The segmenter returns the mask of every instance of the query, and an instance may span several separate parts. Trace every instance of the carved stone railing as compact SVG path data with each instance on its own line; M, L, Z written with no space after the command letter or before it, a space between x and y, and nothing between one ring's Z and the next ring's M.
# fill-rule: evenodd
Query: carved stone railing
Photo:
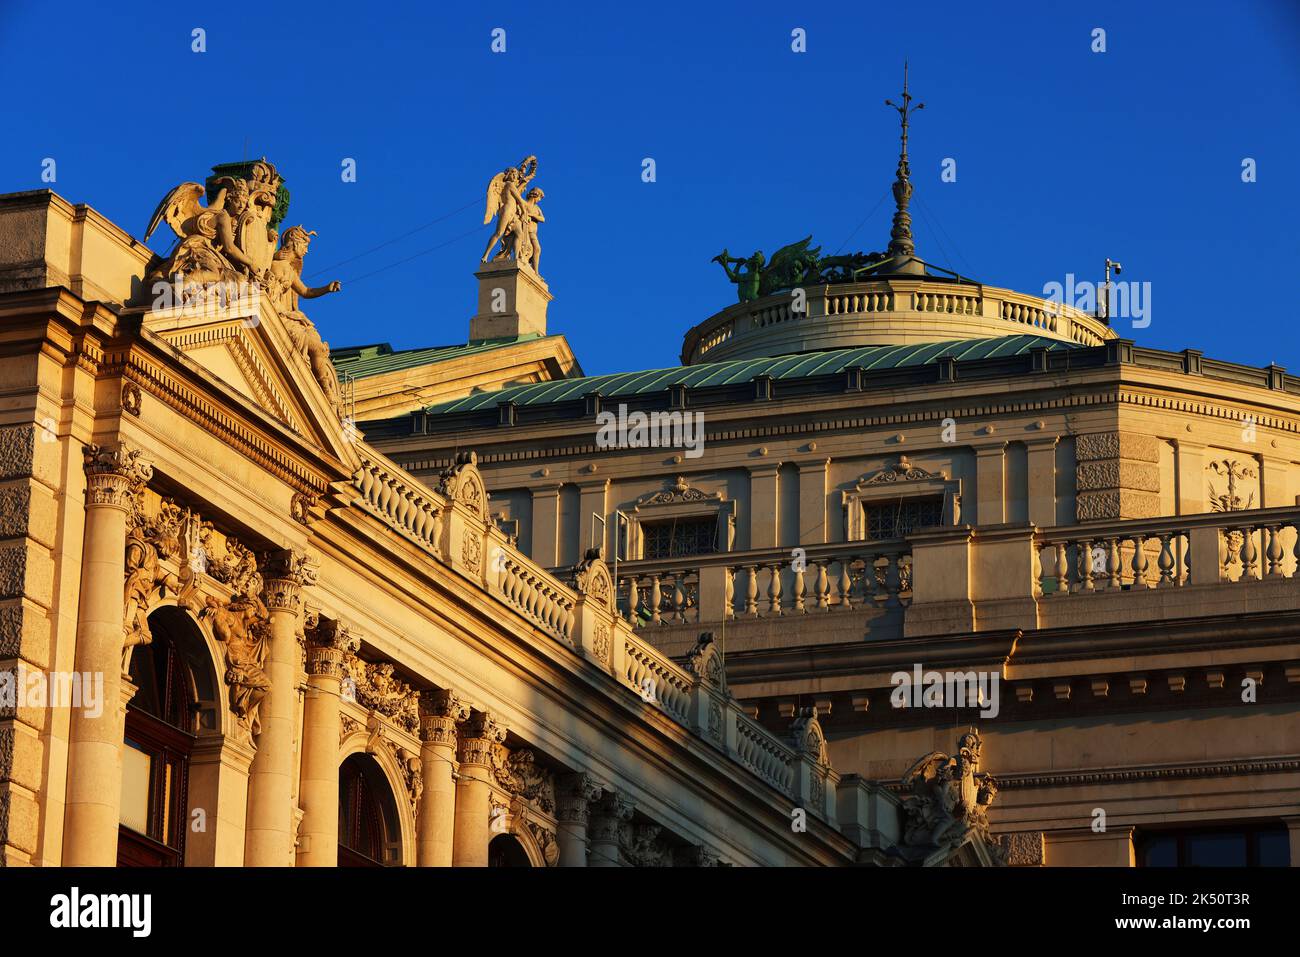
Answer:
M1036 535L1040 566L1039 585L1043 597L1060 597L1109 591L1160 588L1294 578L1300 557L1300 509L1287 507L1100 523L1045 529Z
M645 560L620 563L618 585L620 614L637 628L697 622L713 622L734 618L762 618L864 608L906 607L912 600L912 558L906 541L860 541L854 542L695 556L684 569L681 560Z
M1070 306L1032 295L975 283L895 277L805 287L797 300L790 290L775 293L761 299L729 306L687 332L681 358L687 364L865 345L896 345L902 342L991 337L1017 332L1031 333L1087 346L1098 346L1116 335L1101 319Z
M642 703L703 740L832 827L837 826L837 775L824 758L811 758L745 715L725 688L720 657L712 667L705 656L693 658L689 669L682 666L640 637L616 609L614 584L607 568L594 554L573 570L572 581L567 583L520 552L488 517L487 496L471 456L443 476L436 492L376 451L361 443L361 464L352 480L360 508L420 547L433 559L491 594L542 633L613 677ZM699 572L683 570L678 562L668 600L684 618L684 609L699 602L684 597L688 590L698 596ZM720 574L726 563L715 566Z
M353 478L353 484L360 494L358 501L360 505L390 526L439 556L440 497L431 495L427 488L382 456L368 450Z
M541 630L564 643L571 643L575 620L576 595L573 591L559 582L520 553L502 549L489 558L489 564L497 569L495 577L489 570L489 581L495 593Z

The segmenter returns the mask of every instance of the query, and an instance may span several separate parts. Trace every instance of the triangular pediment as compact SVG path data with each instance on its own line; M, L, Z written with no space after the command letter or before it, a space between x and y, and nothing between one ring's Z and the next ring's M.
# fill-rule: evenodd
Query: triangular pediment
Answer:
M143 326L275 420L308 441L348 461L346 429L340 417L342 413L315 378L306 355L295 345L286 321L264 296L252 315L240 316L230 309L193 310L190 314L161 310L143 314Z

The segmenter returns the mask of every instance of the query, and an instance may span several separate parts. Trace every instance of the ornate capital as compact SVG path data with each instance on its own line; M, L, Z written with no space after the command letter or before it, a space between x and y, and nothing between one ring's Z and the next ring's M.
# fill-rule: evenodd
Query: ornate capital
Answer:
M601 796L601 788L590 775L583 773L562 775L557 781L556 812L557 819L562 822L578 824L585 826L589 820L591 803Z
M504 741L507 729L504 725L498 723L488 712L473 711L469 719L462 723L459 728L457 757L460 763L492 768L494 746L500 744Z
M423 691L419 693L420 737L423 742L455 749L457 743L456 724L468 720L471 709L450 688L434 691Z
M599 842L619 843L622 825L630 821L635 809L635 802L615 792L606 792L604 796L593 805L591 819L591 840Z
M310 617L305 630L306 638L306 670L308 675L342 678L346 653L357 651L359 642L341 622L316 615Z
M152 464L142 450L121 445L115 449L89 444L83 447L84 465L87 475L87 507L105 505L129 510L134 504L136 495L153 476Z
M317 570L304 554L287 549L263 555L260 569L264 586L264 601L269 611L285 611L297 614L302 608L302 587L313 585L317 582Z

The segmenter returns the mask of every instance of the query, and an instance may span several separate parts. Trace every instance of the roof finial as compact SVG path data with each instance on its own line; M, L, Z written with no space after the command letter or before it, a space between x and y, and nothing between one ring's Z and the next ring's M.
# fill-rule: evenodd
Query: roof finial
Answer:
M888 252L897 264L891 271L913 271L924 272L924 268L917 262L912 269L906 269L915 252L908 207L912 191L907 149L909 122L909 114L924 108L923 102L912 106L912 97L908 88L908 65L905 59L903 92L901 105L887 98L885 105L892 107L899 113L901 125L901 147L895 182L892 187L896 205Z

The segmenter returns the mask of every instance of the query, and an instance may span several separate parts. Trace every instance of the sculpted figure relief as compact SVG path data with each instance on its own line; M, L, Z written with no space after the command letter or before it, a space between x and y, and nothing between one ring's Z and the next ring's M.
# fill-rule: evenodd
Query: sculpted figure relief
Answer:
M337 412L339 408L339 386L326 343L299 307L299 298L311 299L341 290L338 280L319 287L309 287L302 281L302 262L314 233L296 225L283 230L277 250L275 226L287 207L287 194L273 165L265 160L217 168L239 170L241 175L224 175L209 181L209 189L217 190L208 207L200 204L206 187L191 181L176 186L160 203L145 234L145 241L165 221L181 241L176 248L150 268L148 277L175 285L182 301L178 303L167 285L153 287L155 297L166 295L168 304L183 307L187 302L214 297L212 285L237 283L267 294L285 320L294 346ZM239 288L240 302L251 294Z
M536 174L538 162L536 156L528 156L516 167L510 167L495 176L489 184L487 192L484 226L496 216L497 224L480 261L498 261L513 257L519 263L526 263L536 272L539 266L540 248L537 232L537 224L545 220L539 204L545 195L540 188L534 188L525 195L524 190ZM500 248L496 255L491 254L499 242Z
M271 687L264 670L269 624L269 612L258 593L261 585L260 576L256 576L255 587L247 593L234 596L228 604L209 595L200 617L211 619L213 631L224 647L226 664L224 679L230 688L232 710L251 734L260 733L259 705Z

